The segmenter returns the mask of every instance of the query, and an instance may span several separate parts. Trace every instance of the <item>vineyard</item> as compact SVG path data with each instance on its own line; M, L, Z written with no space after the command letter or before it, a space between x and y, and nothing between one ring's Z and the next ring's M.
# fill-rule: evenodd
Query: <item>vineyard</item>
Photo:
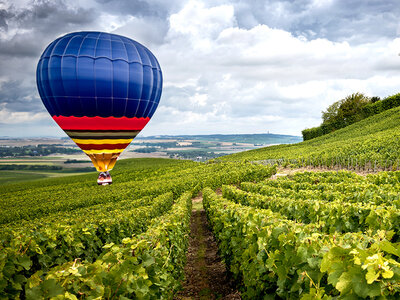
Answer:
M69 299L86 298L142 298L149 299L170 298L181 284L185 262L191 204L191 198L205 187L216 189L224 184L238 184L243 181L257 181L271 176L273 169L248 163L225 163L207 164L161 159L122 160L113 174L116 183L109 187L100 189L92 183L96 174L75 176L64 182L63 178L36 181L26 184L9 184L1 191L0 278L0 298L43 299L58 297Z
M218 250L242 299L400 299L400 171L376 171L398 169L400 107L369 118L327 135L298 144L277 146L236 154L204 163L164 159L129 159L119 161L113 172L114 185L102 187L93 184L96 173L3 185L0 194L0 299L172 299L181 291L186 274L185 268L193 219L192 199L202 194L202 211L208 232L216 238ZM374 173L364 176L342 170L326 172L300 172L284 176L273 176L279 168L275 163L288 167L319 166L342 169L365 169Z
M399 172L382 173L365 177L342 171L343 172L301 173L289 177L263 181L258 183L243 182L238 186L227 185L223 186L221 195L207 187L203 193L205 210L219 244L221 253L235 278L242 283L243 299L259 299L268 295L272 298L276 295L284 299L353 299L378 297L396 299L400 298L400 217Z

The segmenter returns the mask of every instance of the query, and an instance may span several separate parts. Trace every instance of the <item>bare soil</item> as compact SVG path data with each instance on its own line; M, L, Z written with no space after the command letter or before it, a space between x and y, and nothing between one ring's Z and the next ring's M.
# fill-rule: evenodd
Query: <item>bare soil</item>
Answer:
M193 199L193 207L191 219L191 231L189 241L189 246L187 256L187 263L185 269L185 280L183 284L183 289L175 295L174 299L180 300L193 299L241 299L239 292L236 289L233 281L226 269L225 265L222 261L218 254L218 247L214 237L208 225L206 215L202 205L202 196Z

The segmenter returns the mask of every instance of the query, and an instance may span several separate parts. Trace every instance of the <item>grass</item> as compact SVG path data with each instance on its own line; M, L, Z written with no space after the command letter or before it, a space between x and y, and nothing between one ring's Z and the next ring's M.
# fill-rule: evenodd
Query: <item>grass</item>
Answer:
M44 169L34 170L27 170L22 169L10 170L0 170L0 186L11 183L34 181L39 179L59 177L87 174L88 172L87 168L85 169L80 166L78 167L72 166L68 164L64 164L65 159L60 157L48 156L42 156L38 157L16 157L0 158L0 166L9 165L44 166ZM60 170L49 170L45 168L51 166L59 166L63 168ZM95 171L94 167L92 171Z
M1 171L0 174L0 186L3 185L10 183L14 183L26 181L30 181L44 178L49 177L44 174L39 173L35 172L21 171Z

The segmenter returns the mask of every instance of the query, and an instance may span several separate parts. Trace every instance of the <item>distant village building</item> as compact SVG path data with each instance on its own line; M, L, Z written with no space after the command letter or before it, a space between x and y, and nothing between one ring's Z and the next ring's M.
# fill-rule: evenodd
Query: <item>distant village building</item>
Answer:
M178 141L177 144L179 146L188 146L192 145L192 142L182 142Z

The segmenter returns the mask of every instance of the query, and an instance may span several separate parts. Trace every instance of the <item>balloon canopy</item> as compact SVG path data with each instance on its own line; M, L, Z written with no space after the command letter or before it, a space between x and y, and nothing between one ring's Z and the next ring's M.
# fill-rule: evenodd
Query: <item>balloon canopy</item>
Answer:
M131 39L113 34L98 32L74 32L61 37L52 42L45 50L39 60L36 77L39 93L46 108L54 120L66 133L90 158L99 172L103 172L111 170L115 164L117 158L149 121L157 107L161 96L162 86L162 74L160 66L156 58L146 47Z

